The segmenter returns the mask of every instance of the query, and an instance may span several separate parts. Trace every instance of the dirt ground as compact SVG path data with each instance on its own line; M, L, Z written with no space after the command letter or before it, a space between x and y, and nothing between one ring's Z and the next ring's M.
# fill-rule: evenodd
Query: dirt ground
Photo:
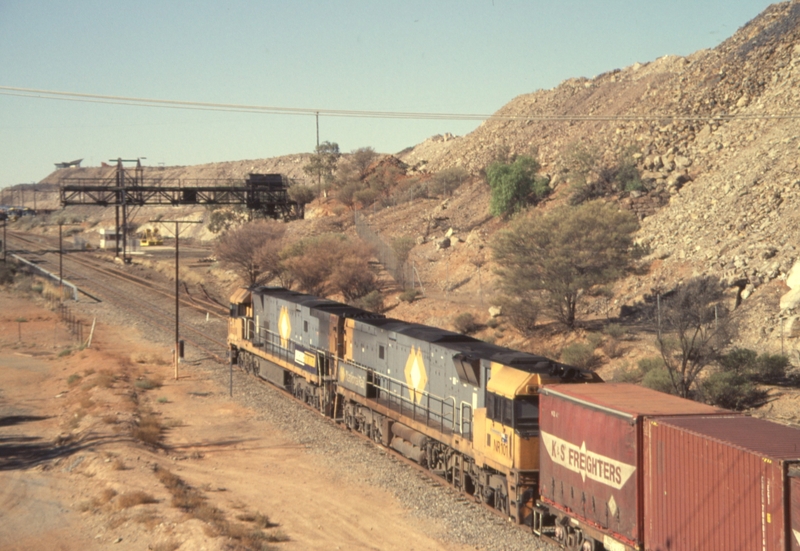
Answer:
M227 390L198 372L185 368L176 382L167 361L170 352L149 346L130 328L99 326L90 348L79 349L53 313L0 290L0 550L52 549L191 550L270 548L285 550L316 549L404 549L427 550L464 549L427 535L441 533L438 527L411 516L383 489L343 480L327 471L299 444L227 397ZM163 448L145 444L163 437Z

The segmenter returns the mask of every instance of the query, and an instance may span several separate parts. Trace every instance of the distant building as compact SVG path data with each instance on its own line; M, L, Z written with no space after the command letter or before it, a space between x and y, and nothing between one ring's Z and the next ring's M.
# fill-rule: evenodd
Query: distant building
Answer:
M81 163L83 159L79 159L77 160L72 161L68 162L65 162L55 163L55 167L58 169L69 168L79 168Z

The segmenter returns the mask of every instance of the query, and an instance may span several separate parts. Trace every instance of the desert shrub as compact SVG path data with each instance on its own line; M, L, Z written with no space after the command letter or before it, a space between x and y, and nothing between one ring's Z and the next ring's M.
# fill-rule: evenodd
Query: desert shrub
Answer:
M786 371L789 366L789 357L782 355L771 355L766 353L759 356L752 370L750 375L753 381L761 383L772 383L780 381L786 377Z
M144 377L134 382L135 387L140 390L151 390L162 386L161 382L154 379Z
M6 262L3 263L0 263L0 285L8 285L13 284L16 273L16 265Z
M669 394L675 394L675 389L670 377L669 372L665 367L653 367L646 372L642 380L642 385L657 391Z
M384 298L382 292L375 290L353 301L353 305L355 306L371 312L380 313L384 310Z
M496 318L491 318L484 324L488 327L493 329L498 327L499 326L501 322Z
M142 491L132 491L120 495L117 499L117 507L121 509L125 509L139 505L157 503L157 500L151 495Z
M594 349L595 349L602 343L603 339L602 335L599 333L593 332L586 335L586 339L589 345Z
M77 374L71 374L67 379L67 385L72 386L76 384L82 379L81 375Z
M614 339L622 339L626 332L624 328L620 325L615 323L611 323L606 326L603 330L605 334Z
M491 189L490 212L493 216L498 216L508 217L522 210L530 204L536 204L550 193L549 180L537 175L541 165L534 159L527 156L519 156L512 163L496 162L490 164L486 171L487 180Z
M719 363L723 372L736 374L744 377L748 380L761 383L773 383L782 380L786 377L786 371L789 365L789 357L782 355L773 355L766 353L759 356L754 350L735 348L720 358Z
M617 339L612 337L608 337L602 344L602 349L605 354L610 358L617 358L623 355L625 351L625 348L621 342Z
M710 375L700 383L700 391L705 402L728 409L741 410L757 406L764 402L767 393L759 389L743 375L730 371L720 371Z
M638 368L644 376L645 375L655 369L659 369L666 368L663 359L659 356L654 356L640 359L637 363Z
M749 372L757 360L757 353L749 349L735 348L720 357L719 363L722 371L732 373L739 375L744 375Z
M306 205L315 199L316 195L316 191L309 186L301 184L294 184L288 190L288 194L291 199L302 205Z
M472 314L468 312L464 312L455 317L453 325L457 332L465 334L470 334L478 329L479 325Z
M574 343L563 347L561 354L561 361L567 364L583 369L590 369L596 366L599 359L595 352L595 347L588 343Z
M157 417L151 414L143 414L139 420L133 428L132 432L132 436L143 443L156 446L160 444L163 434L163 427Z
M408 289L399 295L399 299L402 301L411 303L422 293L417 289Z
M626 365L621 366L614 371L612 377L612 382L625 383L639 383L642 379L642 372L636 367L629 366L626 362Z
M441 171L433 176L431 183L431 192L437 195L452 195L453 191L462 185L469 177L469 173L462 167L454 167Z
M504 317L507 319L511 326L524 335L530 336L536 328L536 324L540 311L540 306L532 300L506 297L500 303Z

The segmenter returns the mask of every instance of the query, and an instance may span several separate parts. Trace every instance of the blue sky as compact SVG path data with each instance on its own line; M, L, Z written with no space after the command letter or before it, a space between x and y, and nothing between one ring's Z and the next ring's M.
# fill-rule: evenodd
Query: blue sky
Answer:
M408 0L180 1L50 0L0 0L0 86L113 96L293 108L406 112L491 114L517 95L554 87L567 78L587 77L670 54L684 55L717 45L771 4L764 0ZM52 172L54 162L84 158L84 166L96 166L109 159L146 157L145 165L182 165L268 157L314 150L316 139L315 116L201 111L118 105L24 97L0 89L0 187L40 180ZM475 121L357 118L320 116L320 139L337 142L343 152L368 145L383 153L394 153L439 133L467 134L480 123Z

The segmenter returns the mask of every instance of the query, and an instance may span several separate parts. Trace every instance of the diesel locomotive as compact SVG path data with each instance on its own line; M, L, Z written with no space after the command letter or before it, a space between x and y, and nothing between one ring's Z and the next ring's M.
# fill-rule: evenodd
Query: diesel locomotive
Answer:
M545 384L599 382L597 374L571 367L538 355L512 350L439 328L396 320L348 305L280 288L265 286L238 290L231 298L228 341L232 360L244 369L268 381L323 413L414 461L517 522L531 525L538 488L539 456L539 391Z

